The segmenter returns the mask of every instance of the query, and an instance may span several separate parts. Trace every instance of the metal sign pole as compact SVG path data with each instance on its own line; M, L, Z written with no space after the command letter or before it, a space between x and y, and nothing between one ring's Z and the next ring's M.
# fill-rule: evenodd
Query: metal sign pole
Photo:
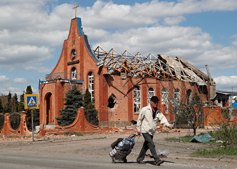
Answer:
M38 96L38 94L26 94L24 95L25 109L29 109L27 110L31 109L31 113L32 125L32 141L34 141L34 130L33 115L33 109L39 109Z
M31 114L32 128L32 141L34 141L34 131L33 118L33 109L31 109Z

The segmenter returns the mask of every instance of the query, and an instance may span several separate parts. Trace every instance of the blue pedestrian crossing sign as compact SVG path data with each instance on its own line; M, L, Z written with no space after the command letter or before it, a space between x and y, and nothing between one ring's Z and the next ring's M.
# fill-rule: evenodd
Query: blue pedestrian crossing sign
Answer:
M25 100L24 98L25 102L25 109L39 109L38 96L38 94L25 94Z

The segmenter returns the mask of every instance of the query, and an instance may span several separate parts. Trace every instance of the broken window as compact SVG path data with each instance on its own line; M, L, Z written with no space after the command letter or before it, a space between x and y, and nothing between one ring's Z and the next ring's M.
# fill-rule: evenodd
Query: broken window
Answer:
M180 93L179 89L175 89L174 96L174 97L177 102L178 104L180 100Z
M108 106L109 108L113 108L115 106L116 102L116 96L113 94L111 94L108 100Z
M155 92L153 88L151 86L148 90L148 103L150 103L150 101L151 97L155 95Z
M187 99L187 104L189 104L191 100L191 90L189 89L188 88L186 97Z
M178 107L180 100L180 93L179 89L175 89L174 94L175 104L174 102L175 106L174 104L175 107L175 111L177 115L178 113L177 105Z
M134 86L134 113L139 113L139 111L141 107L141 100L140 93L140 89L137 85L135 88Z
M166 109L165 113L168 114L168 94L167 89L163 88L162 91L162 104L165 105Z
M76 78L76 68L74 66L71 70L72 76L72 80L75 80Z
M94 77L92 72L89 72L88 75L88 89L91 95L91 101L94 97Z

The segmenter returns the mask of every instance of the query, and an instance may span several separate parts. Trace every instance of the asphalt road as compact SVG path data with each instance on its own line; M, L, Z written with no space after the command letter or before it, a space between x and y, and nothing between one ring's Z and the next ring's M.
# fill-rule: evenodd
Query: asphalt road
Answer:
M104 157L82 156L68 155L60 154L62 155L56 154L50 154L46 153L46 154L42 153L36 154L29 153L25 154L15 153L3 153L5 154L0 153L0 168L3 169L79 169L77 168L84 169L82 168L91 169L112 169L110 168L117 169L115 168L124 169L128 169L126 168L135 169L159 168L162 169L181 169L190 168L195 169L206 168L210 168L205 166L197 165L186 165L176 162L172 161L167 161L160 166L155 166L152 160L148 160L145 165L136 163L135 160L131 160L126 163L118 162L114 164L111 161L109 157Z
M143 143L143 138L137 139L131 154L127 157L128 163L117 162L114 164L109 156L111 149L110 144L119 137L123 137L128 135L94 135L86 137L70 137L62 138L53 137L48 139L35 141L35 142L25 140L13 141L0 141L0 169L74 169L84 169L82 168L91 169L125 169L129 168L134 169L146 169L150 168L171 169L201 169L205 168L212 169L237 169L236 165L237 163L236 158L218 159L211 159L195 158L189 157L190 153L203 146L202 144L175 142L168 142L163 139L169 137L180 136L176 133L164 134L159 133L154 138L154 140L158 150L169 150L170 153L167 158L162 159L166 161L160 166L155 166L153 159L147 157L145 160L146 164L144 165L136 163L136 159Z

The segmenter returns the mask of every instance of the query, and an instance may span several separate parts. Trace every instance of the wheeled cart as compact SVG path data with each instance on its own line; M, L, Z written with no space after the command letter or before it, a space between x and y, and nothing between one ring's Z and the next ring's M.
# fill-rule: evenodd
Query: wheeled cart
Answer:
M111 145L112 149L113 150L109 153L113 163L117 162L116 161L116 160L119 161L123 161L125 164L127 161L126 157L131 153L132 149L135 144L135 139L136 135L134 134L132 134L127 138L121 139L123 138L118 139L114 142Z

